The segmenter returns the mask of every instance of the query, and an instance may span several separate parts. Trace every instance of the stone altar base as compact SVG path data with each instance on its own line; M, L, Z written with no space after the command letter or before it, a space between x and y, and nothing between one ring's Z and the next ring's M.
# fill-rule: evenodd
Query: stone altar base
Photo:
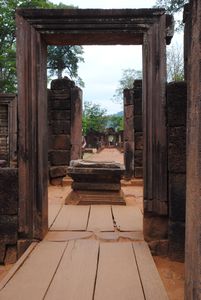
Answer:
M74 180L71 186L73 190L68 196L66 200L66 204L77 204L82 205L99 204L124 205L126 204L123 195L120 182L124 172L124 168L121 164L114 162L97 162L81 160L76 160L70 162L70 167L68 167L67 174Z

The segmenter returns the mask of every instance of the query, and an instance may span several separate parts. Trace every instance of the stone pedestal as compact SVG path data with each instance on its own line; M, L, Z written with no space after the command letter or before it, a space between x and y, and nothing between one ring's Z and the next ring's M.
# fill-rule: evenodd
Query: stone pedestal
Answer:
M124 168L121 164L114 162L99 162L80 160L71 161L70 166L67 170L68 175L73 179L72 188L73 190L70 194L66 200L66 204L74 203L75 204L112 204L125 205L125 203L121 189L121 185L120 181L122 177L124 172Z

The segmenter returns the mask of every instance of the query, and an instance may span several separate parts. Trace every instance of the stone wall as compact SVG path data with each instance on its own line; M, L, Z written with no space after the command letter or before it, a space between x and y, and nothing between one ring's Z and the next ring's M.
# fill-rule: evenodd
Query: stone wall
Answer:
M125 175L127 179L133 178L131 177L142 178L143 176L143 140L142 117L142 80L135 80L133 85L133 89L125 89L124 92L124 159L126 170Z
M142 117L142 80L135 80L134 83L133 87L134 113L134 177L137 178L142 178L143 176L143 138Z
M0 264L5 263L14 263L20 255L18 252L18 192L18 168L0 168L0 228Z
M53 80L51 84L51 88L48 92L48 113L49 135L49 148L48 157L50 169L50 182L53 184L61 184L63 178L66 174L66 170L69 163L71 159L77 159L81 157L82 114L82 94L80 89L75 86L74 82L67 78L61 79Z
M134 106L133 93L133 89L125 89L124 92L124 154L125 174L125 178L127 179L131 179L134 175Z
M167 85L167 113L168 135L168 176L169 182L168 184L169 194L168 198L169 202L169 230L168 234L169 244L169 257L174 260L180 261L184 261L185 235L185 221L186 189L186 118L187 96L186 82L172 82Z
M17 146L17 98L15 94L0 94L0 157L1 165L4 166L11 167L16 166L17 154L16 156Z

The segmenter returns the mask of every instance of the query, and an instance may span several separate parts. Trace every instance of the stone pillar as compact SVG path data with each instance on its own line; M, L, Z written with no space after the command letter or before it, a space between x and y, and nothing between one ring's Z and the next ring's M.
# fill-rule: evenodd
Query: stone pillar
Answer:
M82 92L79 88L75 86L74 82L66 78L62 79L57 79L52 81L48 96L48 112L49 134L49 150L48 157L49 155L50 179L51 184L62 184L62 179L67 173L67 167L69 164L71 159L79 159L81 156L82 125Z
M185 300L201 300L201 38L201 4L200 0L191 0L189 5L186 6L185 15L185 46L187 46L186 52L187 62L186 70L187 86L187 147L186 151L187 155L187 172L186 183L187 187L186 194L186 232L185 255Z
M165 14L158 19L158 22L153 24L144 36L143 49L143 169L144 191L144 234L145 240L160 244L160 242L168 239L168 201L167 178L167 132L166 109L166 37L165 31L166 21Z
M134 83L133 87L133 91L134 111L133 109L134 117L134 177L137 178L142 178L143 176L143 138L142 117L142 80L135 80Z
M169 232L168 236L169 242L169 257L174 260L180 261L184 261L185 235L185 227L186 183L186 117L187 95L186 82L172 82L167 85L167 110L168 132L168 159L169 197Z
M124 92L124 153L125 173L125 177L126 179L130 179L133 177L134 173L134 116L133 111L134 113L133 93L133 89L125 89Z

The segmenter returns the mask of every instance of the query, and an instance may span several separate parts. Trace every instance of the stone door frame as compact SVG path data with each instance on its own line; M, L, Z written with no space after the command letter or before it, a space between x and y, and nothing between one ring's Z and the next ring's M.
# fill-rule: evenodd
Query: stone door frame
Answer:
M144 212L160 215L168 215L167 200L167 163L166 118L165 106L166 102L165 90L166 82L166 45L171 39L172 17L165 14L165 10L159 9L117 9L112 10L96 9L50 10L18 9L16 14L17 34L17 63L18 85L18 109L19 131L18 141L19 151L19 231L22 238L31 239L42 239L47 231L48 227L48 200L47 195L48 171L47 150L48 152L47 129L46 60L47 45L143 45L143 110L144 154Z

